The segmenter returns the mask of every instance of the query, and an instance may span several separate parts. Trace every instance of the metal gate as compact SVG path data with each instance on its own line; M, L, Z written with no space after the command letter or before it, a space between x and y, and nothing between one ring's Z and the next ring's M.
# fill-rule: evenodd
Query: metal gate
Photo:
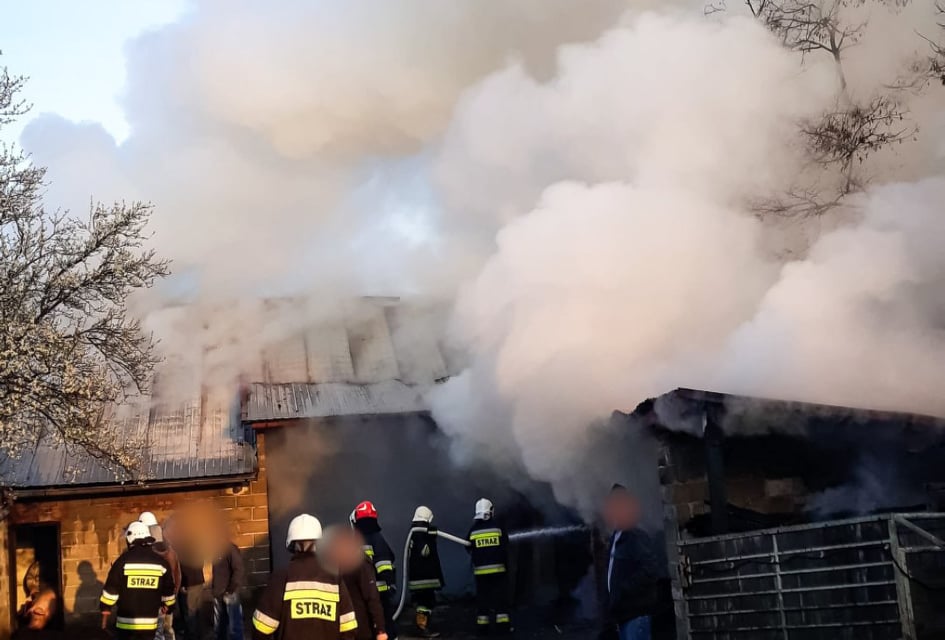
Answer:
M845 638L860 640L922 640L945 637L945 513L915 513L886 515L671 542L669 551L679 570L673 578L678 637L687 640L837 640Z

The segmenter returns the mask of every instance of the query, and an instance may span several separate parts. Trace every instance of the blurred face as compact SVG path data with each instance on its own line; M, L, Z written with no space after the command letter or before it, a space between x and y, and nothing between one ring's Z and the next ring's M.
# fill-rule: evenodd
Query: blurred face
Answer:
M46 591L37 595L35 600L29 612L29 621L28 625L30 629L43 629L47 624L55 609L56 600L55 595L52 591Z
M319 548L329 562L336 567L342 573L350 573L359 568L365 561L363 549L363 538L355 531L348 528L333 527L321 542Z
M602 514L607 525L614 530L627 530L636 527L640 520L640 508L637 499L627 491L617 491L610 494L605 502Z

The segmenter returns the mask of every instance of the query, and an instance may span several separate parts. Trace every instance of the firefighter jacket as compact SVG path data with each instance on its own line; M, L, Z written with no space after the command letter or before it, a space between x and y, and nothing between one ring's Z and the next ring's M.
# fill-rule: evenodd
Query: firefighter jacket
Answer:
M428 589L441 589L444 583L442 570L439 559L437 545L438 539L436 527L422 521L413 521L409 535L408 558L408 588L412 591Z
M378 592L382 594L396 590L396 584L395 555L382 533L376 518L363 518L355 523L356 529L361 533L365 540L364 553L375 569L377 588Z
M347 589L339 577L321 565L314 553L300 553L293 556L287 566L272 573L268 584L253 615L254 639L305 640L355 640L357 626L356 615Z
M120 556L110 568L100 600L101 611L116 609L116 628L127 631L156 631L162 607L171 607L175 602L175 588L173 572L168 562L148 545L137 542Z
M486 520L475 519L467 537L471 544L468 548L472 562L475 576L499 574L507 572L509 542L508 537L493 519Z

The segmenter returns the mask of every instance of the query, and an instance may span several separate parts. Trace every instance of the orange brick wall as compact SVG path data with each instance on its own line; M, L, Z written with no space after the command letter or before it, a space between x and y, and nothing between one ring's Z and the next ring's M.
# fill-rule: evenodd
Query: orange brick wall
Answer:
M5 551L9 548L8 527L6 520L0 521L0 576L6 577L2 585L8 585L11 572L9 554ZM9 587L0 585L0 638L8 638L11 632L11 613Z
M143 511L152 511L160 520L182 506L205 500L223 510L231 524L235 543L242 551L248 576L248 587L243 597L247 605L252 602L256 589L266 583L270 569L267 486L263 437L259 436L257 450L259 469L258 476L247 485L200 490L178 490L85 498L81 497L14 503L9 518L11 524L58 522L61 528L61 556L63 591L61 602L65 609L67 626L97 618L100 589L111 564L126 547L122 535L124 527ZM9 602L9 580L4 580L0 586L0 602ZM0 626L0 638L6 637Z
M764 513L784 513L797 512L803 509L807 495L807 491L802 480L795 477L773 479L751 476L725 477L727 499L730 504ZM664 503L674 505L678 522L683 524L693 517L708 513L709 492L707 479L701 478L671 484L663 487Z

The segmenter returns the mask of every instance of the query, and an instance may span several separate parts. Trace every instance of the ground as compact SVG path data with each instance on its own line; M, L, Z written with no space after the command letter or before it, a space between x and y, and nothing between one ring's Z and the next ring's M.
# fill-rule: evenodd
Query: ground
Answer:
M592 640L598 637L597 631L588 625L570 625L566 627L557 627L547 621L547 612L533 611L519 611L517 617L513 611L516 630L514 634L506 637L516 640ZM460 603L441 607L434 613L435 629L440 632L442 640L471 640L478 637L473 631L474 609L470 604ZM412 640L419 637L415 634L410 617L404 616L402 620L400 638L404 640Z

